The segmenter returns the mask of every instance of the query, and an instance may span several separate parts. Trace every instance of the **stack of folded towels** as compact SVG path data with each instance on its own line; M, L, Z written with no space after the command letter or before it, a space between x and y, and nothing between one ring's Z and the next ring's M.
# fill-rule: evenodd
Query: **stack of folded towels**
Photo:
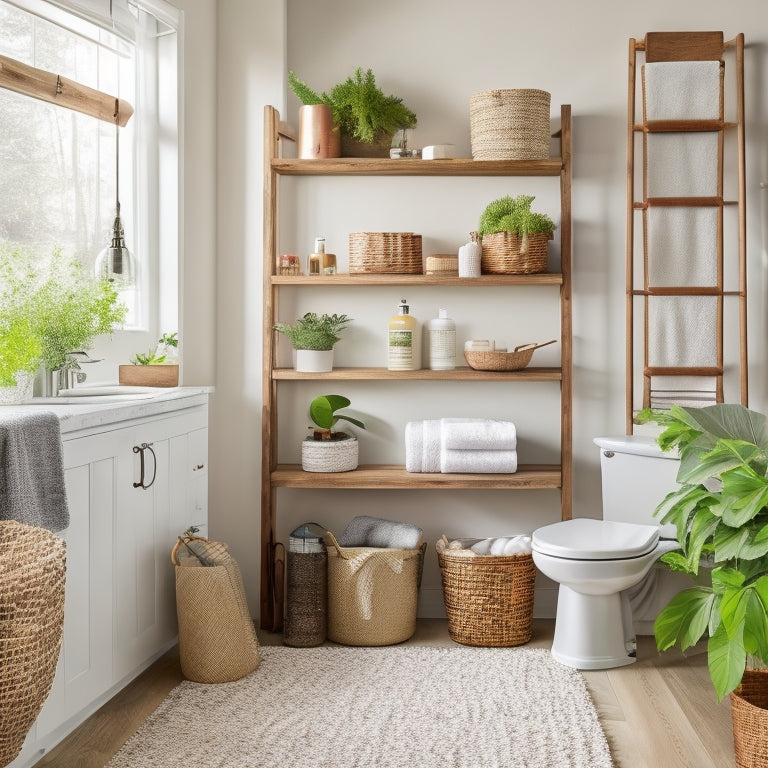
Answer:
M408 422L405 429L406 471L411 472L476 473L513 473L517 471L516 430L512 422L499 420L472 418L442 418L444 419Z

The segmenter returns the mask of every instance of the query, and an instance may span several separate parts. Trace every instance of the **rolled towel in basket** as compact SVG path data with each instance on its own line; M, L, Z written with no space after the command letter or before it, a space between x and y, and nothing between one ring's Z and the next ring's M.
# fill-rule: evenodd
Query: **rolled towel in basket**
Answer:
M513 450L457 450L443 449L440 456L440 469L442 473L515 473L517 469L517 452Z
M442 418L441 423L441 445L443 449L480 450L516 450L516 429L514 423L508 421L477 418Z
M421 543L422 529L413 524L387 520L366 516L357 516L350 521L339 540L339 545L347 547L372 547L402 549L417 549Z

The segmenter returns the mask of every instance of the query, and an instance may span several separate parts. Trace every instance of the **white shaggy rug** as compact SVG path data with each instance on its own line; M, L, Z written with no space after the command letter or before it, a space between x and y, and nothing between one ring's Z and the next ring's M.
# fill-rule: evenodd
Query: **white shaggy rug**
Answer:
M317 647L308 649L261 647L262 664L249 676L232 684L208 685L185 681L175 688L113 759L107 768L157 768L169 766L200 768L609 768L613 765L608 746L581 673L555 662L548 651L539 649L394 647L380 648Z

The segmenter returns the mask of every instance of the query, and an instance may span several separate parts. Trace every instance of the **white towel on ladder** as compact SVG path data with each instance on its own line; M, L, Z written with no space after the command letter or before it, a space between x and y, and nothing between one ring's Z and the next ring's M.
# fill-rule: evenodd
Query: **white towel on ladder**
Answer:
M643 77L644 112L645 120L676 120L680 119L703 120L717 120L720 115L721 90L720 85L721 61L687 61L685 62L653 62L645 64L642 71Z

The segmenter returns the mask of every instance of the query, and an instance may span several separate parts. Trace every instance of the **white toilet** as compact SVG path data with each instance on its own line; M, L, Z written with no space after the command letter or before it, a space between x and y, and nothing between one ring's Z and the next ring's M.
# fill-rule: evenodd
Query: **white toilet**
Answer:
M660 556L678 548L674 526L660 526L653 513L659 502L677 486L676 478L679 462L675 454L661 452L653 438L644 435L594 439L601 450L603 520L581 518L556 523L535 530L532 537L533 560L542 573L559 584L557 612L552 654L560 663L580 669L606 669L635 662L635 636L630 598L638 594L643 602L649 602L649 592L659 591L655 581L649 587L643 583ZM671 597L668 586L662 600L667 601Z

